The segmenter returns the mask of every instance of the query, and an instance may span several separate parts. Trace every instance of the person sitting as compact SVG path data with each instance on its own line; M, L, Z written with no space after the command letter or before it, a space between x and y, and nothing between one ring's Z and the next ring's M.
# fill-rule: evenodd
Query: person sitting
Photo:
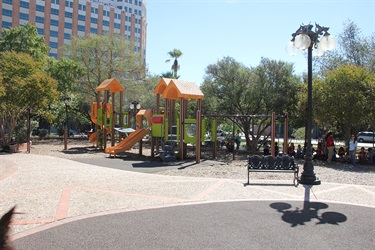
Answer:
M342 159L343 159L345 155L345 151L344 147L340 147L337 154L338 154L339 158Z
M372 148L368 148L368 152L366 154L366 161L370 164L374 164L375 162L375 153L373 149Z
M314 159L323 160L324 158L324 150L321 142L318 142L318 144L317 148L315 152Z
M270 148L267 143L264 147L263 151L263 155L266 155L264 156L269 155L270 155Z
M363 147L361 147L361 149L359 153L358 154L358 161L361 163L365 163L366 159L366 155L365 148Z
M303 150L300 144L297 146L297 149L296 158L303 158L304 157Z
M293 144L292 142L288 148L288 152L289 156L290 156L294 157L296 153L295 152L294 142Z

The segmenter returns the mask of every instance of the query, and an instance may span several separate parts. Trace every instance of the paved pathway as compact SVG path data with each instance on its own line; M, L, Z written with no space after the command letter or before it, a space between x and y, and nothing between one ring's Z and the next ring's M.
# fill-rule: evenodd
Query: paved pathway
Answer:
M109 245L112 249L193 248L244 248L251 244L250 248L303 247L310 249L322 246L329 249L367 249L374 248L375 200L375 186L369 186L323 183L310 189L303 186L294 187L290 181L255 180L251 185L245 187L246 172L242 180L169 176L126 171L95 166L80 162L46 156L23 154L2 154L0 158L0 212L3 213L15 205L22 214L16 215L13 225L13 235L17 249L102 249ZM308 195L311 203L303 202Z

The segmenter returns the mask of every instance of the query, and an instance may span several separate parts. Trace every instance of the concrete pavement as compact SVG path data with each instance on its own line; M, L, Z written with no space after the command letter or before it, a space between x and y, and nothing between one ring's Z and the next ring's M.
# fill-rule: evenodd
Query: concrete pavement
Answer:
M109 244L112 249L191 248L243 248L251 243L254 248L273 248L277 246L315 248L322 245L329 249L366 249L374 247L375 201L375 186L323 183L310 189L304 186L294 187L290 181L254 180L250 186L244 186L246 179L246 170L243 180L169 176L126 171L110 168L104 168L80 162L47 156L24 154L0 154L0 212L3 213L15 205L21 214L16 215L13 224L13 238L18 249L102 249ZM310 243L302 243L300 236ZM306 234L312 234L311 239L306 239ZM154 166L153 169L167 166ZM133 163L124 161L124 165Z

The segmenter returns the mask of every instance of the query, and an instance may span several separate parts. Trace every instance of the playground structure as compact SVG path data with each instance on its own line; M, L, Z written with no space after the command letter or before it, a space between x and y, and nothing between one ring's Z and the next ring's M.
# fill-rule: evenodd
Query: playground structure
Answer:
M141 110L137 113L136 117L138 129L133 132L119 143L115 146L115 126L118 114L119 116L120 127L124 127L124 114L122 110L123 102L123 97L124 87L114 78L103 81L96 89L97 95L97 101L92 104L91 117L92 122L96 124L97 130L89 136L89 141L101 146L110 156L114 155L116 158L116 154L130 149L135 143L140 142L140 151L141 153L142 139L143 137L150 133L152 110ZM116 92L120 94L119 112L115 112L115 96ZM142 127L142 117L146 118L148 126L145 130ZM111 147L107 147L107 135L111 135Z
M171 155L178 154L180 161L184 159L187 146L187 143L192 143L196 145L196 151L200 153L200 149L202 138L202 122L201 118L202 100L204 96L200 89L192 82L187 82L177 79L161 78L154 91L156 95L156 114L153 115L152 120L152 127L151 131L152 135L151 148L151 156L153 157L155 153L160 154L161 158L165 160L167 155ZM188 118L188 99L193 99L197 100L196 118ZM195 134L188 133L188 126L194 126ZM162 139L163 143L163 149L159 151L159 139ZM177 100L179 103L180 109L179 113L175 108ZM200 154L196 153L196 161L200 162ZM164 100L164 108L161 108L161 96Z
M285 155L288 151L288 112L283 115L276 116L275 112L272 112L271 115L222 115L218 114L208 115L201 115L204 117L209 117L214 119L212 126L212 136L213 148L212 146L213 152L213 159L216 159L217 149L217 119L221 117L224 118L247 118L251 119L252 123L252 131L255 131L254 126L254 120L258 118L271 118L271 129L270 133L271 141L271 155L275 155L275 148L276 126L276 120L280 119L284 119L284 137L282 150ZM233 160L235 155L233 150ZM253 155L256 152L252 152Z

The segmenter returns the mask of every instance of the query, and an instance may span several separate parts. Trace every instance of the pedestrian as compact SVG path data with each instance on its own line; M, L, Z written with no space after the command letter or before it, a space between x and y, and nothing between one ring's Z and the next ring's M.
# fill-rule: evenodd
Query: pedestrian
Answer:
M334 151L334 145L335 147L334 143L333 134L332 132L329 132L326 137L326 146L328 151L328 155L327 162L330 163L332 162L332 158L333 158L335 152Z
M239 146L240 146L242 140L240 132L240 130L237 130L236 139L236 149L239 150Z
M349 157L352 164L352 167L355 167L356 163L356 149L358 144L357 139L355 135L351 135L351 138L349 142Z

